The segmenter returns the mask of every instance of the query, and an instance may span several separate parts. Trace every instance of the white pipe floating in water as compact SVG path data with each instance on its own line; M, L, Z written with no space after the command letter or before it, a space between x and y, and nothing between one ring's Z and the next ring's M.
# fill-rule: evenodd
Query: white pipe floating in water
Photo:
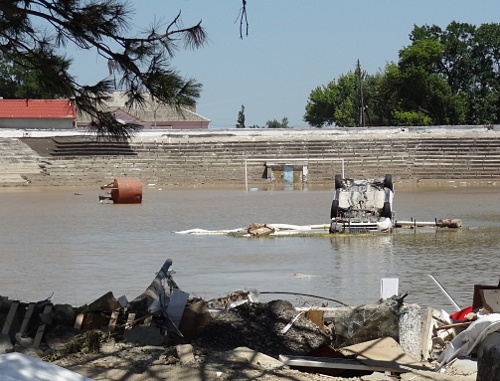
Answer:
M264 224L269 228L275 230L274 235L277 233L284 235L305 233L309 233L313 231L328 231L330 226L326 224L306 225L275 224ZM244 228L240 228L227 230L206 230L197 228L181 231L173 232L179 234L207 235L225 235L235 233L248 233L249 226Z

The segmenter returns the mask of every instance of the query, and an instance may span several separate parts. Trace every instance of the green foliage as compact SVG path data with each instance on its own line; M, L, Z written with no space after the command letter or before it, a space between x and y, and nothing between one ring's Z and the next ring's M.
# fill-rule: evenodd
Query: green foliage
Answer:
M304 120L314 127L321 127L329 125L335 125L341 127L356 127L380 123L380 119L379 115L375 114L377 108L376 106L379 78L375 76L371 76L366 73L361 71L358 66L357 72L350 72L346 75L341 75L337 81L332 81L326 86L318 87L311 92L306 108L306 112L304 116Z
M304 116L304 120L314 127L322 127L325 125L331 125L335 122L334 117L335 109L339 103L339 97L337 84L333 81L324 86L318 87L311 91L306 107L306 112Z
M371 110L373 114L373 118L377 120L377 125L389 125L394 124L393 119L393 110L399 105L399 96L395 89L401 88L402 82L401 73L397 65L393 63L386 64L385 70L378 73L374 76L374 81L373 85L374 91Z
M445 30L437 26L415 26L410 35L411 44L399 50L399 63L390 63L380 72L372 76L357 70L312 91L307 102L304 120L312 126L319 127L330 125L342 126L379 125L401 125L492 124L500 122L500 95L498 91L500 87L500 24L484 24L479 27L463 23L451 22Z
M245 108L243 104L241 107L241 109L238 113L236 128L245 128L245 113L244 115Z
M427 126L432 124L432 119L426 115L422 112L412 111L403 111L396 109L393 112L393 120L395 125L400 126Z
M185 79L168 65L180 42L189 49L203 46L206 40L206 34L200 23L184 29L179 15L169 23L152 25L150 30L139 33L130 22L133 11L126 2L118 0L98 0L87 2L69 1L0 1L0 84L2 92L19 97L74 97L80 110L91 115L95 121L93 127L99 134L119 138L129 138L139 127L132 124L120 124L109 112L103 112L101 107L108 98L111 91L119 89L125 91L129 105L135 104L144 105L146 100L144 95L149 93L161 104L167 104L178 109L184 106L193 106L200 93L201 85L192 79ZM71 58L64 56L68 44L80 49L92 51L107 60L115 80L104 79L93 85L82 84L69 74Z
M438 75L446 81L450 87L454 99L448 98L448 105L453 103L456 107L447 109L456 111L456 118L450 117L451 121L457 118L467 124L484 124L497 123L500 119L500 112L497 91L500 79L499 65L500 55L500 24L483 24L478 27L464 23L451 22L444 31L436 26L415 27L411 35L413 43L428 39L439 42L443 48L439 63L428 72Z
M321 127L334 124L338 126L353 126L355 122L356 112L356 91L357 87L356 83L357 79L354 73L350 73L347 75L340 76L337 82L333 81L322 87L318 87L311 92L306 108L306 112L304 116L304 120L314 127Z
M12 65L4 63L0 54L0 96L7 98L14 98L16 91L16 86L15 75L13 71Z
M64 97L68 98L73 95L69 87L54 87L53 83L44 71L39 67L30 67L29 60L22 58L17 62L9 61L5 59L4 55L0 51L0 95L5 98L18 99L52 99ZM69 61L59 56L54 56L49 58L45 57L38 52L28 52L34 57L31 59L45 59L44 68L56 67L63 71L69 69Z
M437 41L432 39L416 40L411 46L403 49L399 52L399 66L403 72L412 68L420 68L428 72L434 72L439 67L441 58L443 53L443 46Z
M281 122L277 121L276 119L267 121L266 123L266 127L269 128L288 128L288 118L286 117L284 117Z

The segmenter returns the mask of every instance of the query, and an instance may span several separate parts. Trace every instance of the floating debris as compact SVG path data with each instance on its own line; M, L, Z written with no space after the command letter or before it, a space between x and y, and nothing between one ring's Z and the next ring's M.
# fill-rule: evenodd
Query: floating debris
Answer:
M142 202L142 183L140 179L132 178L128 178L126 179L115 179L112 183L105 185L101 186L101 190L107 191L104 195L99 195L99 201L102 202L107 200L111 200L114 204L134 204Z

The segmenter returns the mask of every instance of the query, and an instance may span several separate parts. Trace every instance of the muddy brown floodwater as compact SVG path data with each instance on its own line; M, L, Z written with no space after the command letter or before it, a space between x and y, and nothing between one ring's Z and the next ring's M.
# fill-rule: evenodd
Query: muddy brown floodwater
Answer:
M409 292L406 301L454 311L453 306L428 276L433 274L461 307L471 305L473 284L498 284L500 273L498 263L500 248L500 187L493 185L478 186L457 182L428 187L397 186L394 206L398 220L432 221L436 218L462 218L463 228L458 230L422 228L417 230L399 229L392 234L354 236L257 238L180 235L173 232L196 228L213 230L245 227L251 223L328 224L332 194L331 188L314 190L239 190L161 189L145 186L142 204L132 205L103 204L98 202L99 190L74 188L30 189L1 189L0 194L0 295L25 301L42 300L50 296L55 303L85 304L111 290L117 298L123 294L130 300L145 290L167 257L173 259L174 278L180 288L192 295L207 299L219 297L238 289L263 291L262 301L280 298L299 303L318 303L316 299L279 295L272 292L296 292L333 298L351 305L377 302L380 294L380 278L399 277L399 290Z

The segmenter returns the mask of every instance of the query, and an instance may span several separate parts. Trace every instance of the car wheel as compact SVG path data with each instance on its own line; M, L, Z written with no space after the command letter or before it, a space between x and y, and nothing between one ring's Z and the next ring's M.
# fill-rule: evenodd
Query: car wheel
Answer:
M339 202L339 200L333 200L332 203L331 207L331 211L330 218L336 218L338 214Z
M335 176L335 189L338 189L343 187L342 176L338 174L336 175Z
M386 174L385 177L384 182L384 186L392 191L394 191L393 181L392 179L392 175L390 174Z
M392 218L392 213L391 206L389 202L385 202L382 211L381 216L384 217L388 218Z

